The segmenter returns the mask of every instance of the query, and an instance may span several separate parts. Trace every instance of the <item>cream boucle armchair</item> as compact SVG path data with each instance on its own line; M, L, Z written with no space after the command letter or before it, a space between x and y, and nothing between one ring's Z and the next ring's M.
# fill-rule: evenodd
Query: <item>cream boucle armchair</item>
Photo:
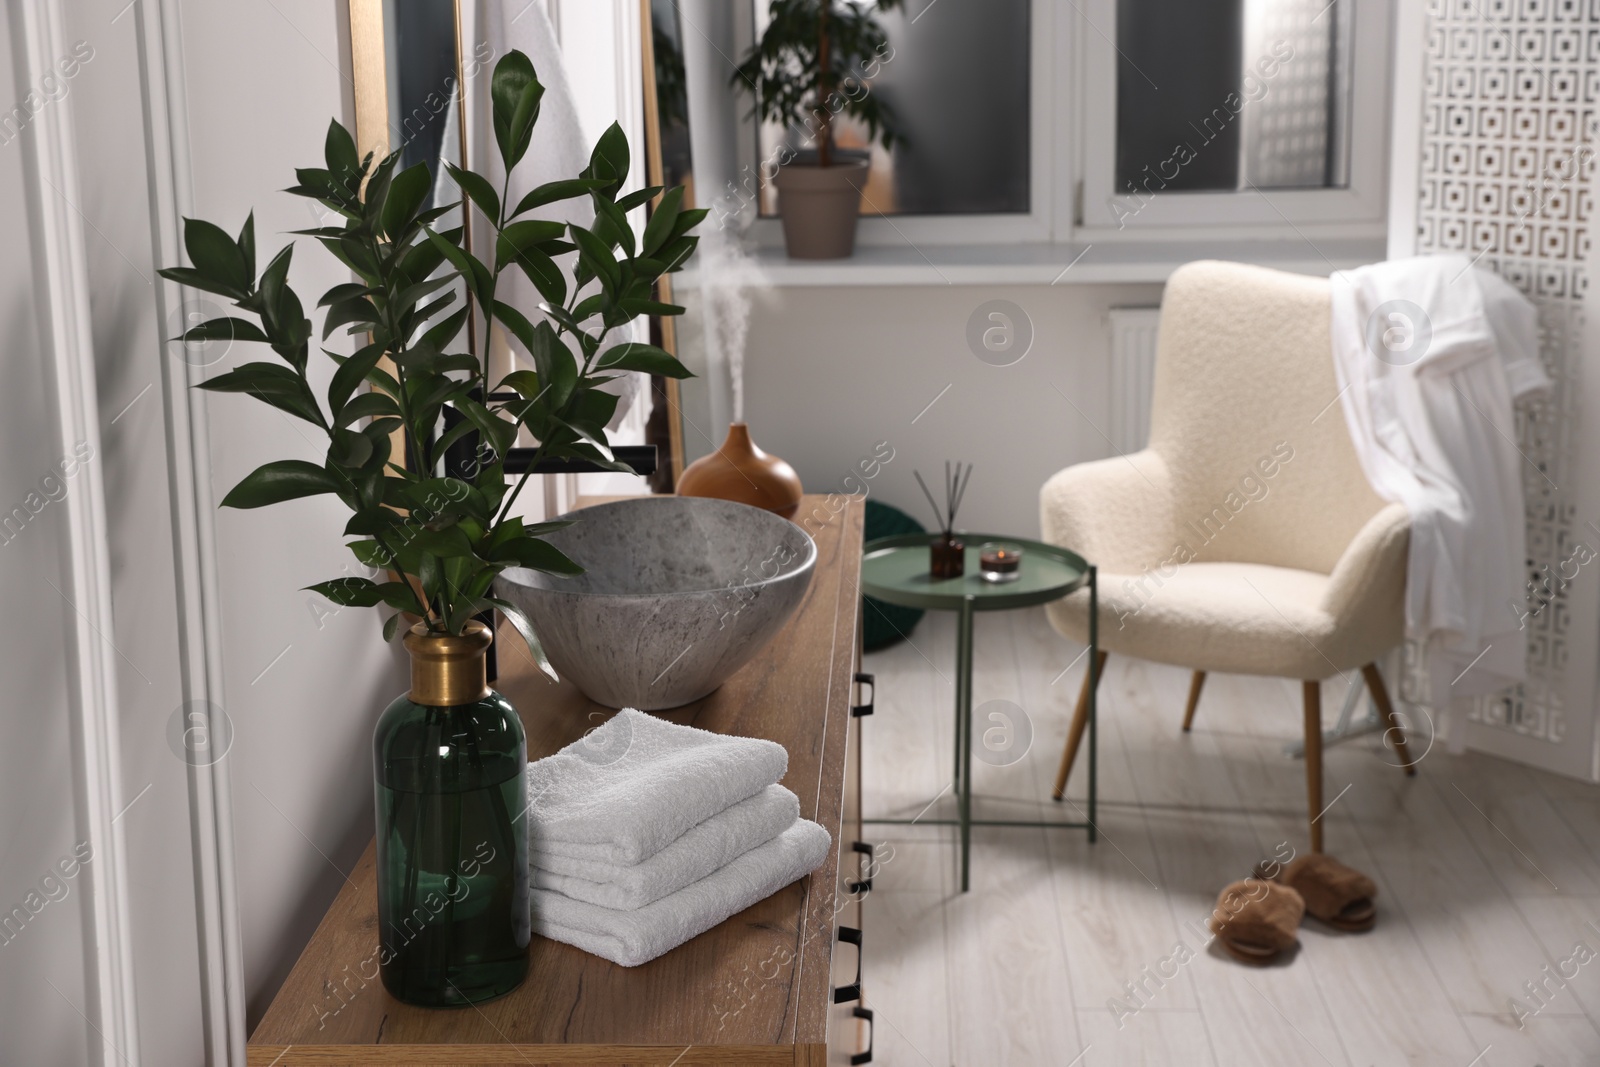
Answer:
M1375 660L1401 640L1409 525L1405 507L1378 499L1363 475L1341 411L1330 346L1330 288L1327 280L1231 263L1197 262L1177 270L1167 284L1161 310L1149 446L1140 453L1072 466L1054 475L1040 491L1043 539L1075 550L1099 567L1101 658L1111 652L1190 668L1193 675L1182 729L1189 730L1207 670L1302 679L1307 781L1313 851L1322 851L1320 680L1360 666L1408 775L1413 767ZM1049 605L1050 622L1068 638L1087 640L1087 591ZM1060 800L1087 720L1087 671L1054 790Z

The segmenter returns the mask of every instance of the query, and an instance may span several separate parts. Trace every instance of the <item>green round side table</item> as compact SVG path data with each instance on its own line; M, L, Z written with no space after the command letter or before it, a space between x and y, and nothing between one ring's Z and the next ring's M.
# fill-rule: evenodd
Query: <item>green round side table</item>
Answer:
M972 709L972 667L974 615L979 612L1007 610L1048 603L1087 587L1090 599L1088 667L1092 675L1098 673L1098 603L1097 568L1070 550L1043 542L1000 535L957 531L957 535L966 545L963 578L938 580L930 576L929 534L905 534L873 540L864 545L861 578L863 594L904 607L958 612L955 726L955 783L958 793L958 818L954 820L917 819L920 824L959 825L961 845L961 891L969 887L970 833L972 825L1045 826L1085 829L1091 842L1096 839L1097 753L1097 678L1090 677L1088 716L1088 774L1087 822L973 820L971 813ZM1010 582L993 584L980 576L978 546L991 540L1023 547L1019 578ZM894 823L912 820L865 818L863 822Z

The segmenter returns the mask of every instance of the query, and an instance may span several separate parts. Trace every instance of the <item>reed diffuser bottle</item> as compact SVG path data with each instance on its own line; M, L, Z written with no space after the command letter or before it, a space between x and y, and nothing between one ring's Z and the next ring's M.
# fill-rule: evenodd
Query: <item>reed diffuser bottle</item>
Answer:
M485 654L494 636L482 623L471 622L460 636L432 632L418 622L403 639L411 658L411 691L393 702L380 718L374 737L377 825L377 880L381 976L386 989L400 1001L425 1006L461 1006L491 999L515 989L527 975L531 918L526 826L526 739L512 705L486 685Z
M965 544L954 532L954 521L972 473L972 465L968 463L964 473L960 462L953 467L947 460L945 474L945 508L940 508L919 472L913 472L941 527L930 539L930 577L937 581L964 577Z

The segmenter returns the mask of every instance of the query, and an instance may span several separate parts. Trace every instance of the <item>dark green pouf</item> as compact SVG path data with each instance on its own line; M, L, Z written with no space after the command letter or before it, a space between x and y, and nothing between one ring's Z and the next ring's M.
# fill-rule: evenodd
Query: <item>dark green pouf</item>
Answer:
M885 648L907 637L923 616L924 610L893 605L870 597L863 597L863 649L869 652ZM926 531L914 518L894 507L869 498L865 503L864 538L868 543L877 538Z

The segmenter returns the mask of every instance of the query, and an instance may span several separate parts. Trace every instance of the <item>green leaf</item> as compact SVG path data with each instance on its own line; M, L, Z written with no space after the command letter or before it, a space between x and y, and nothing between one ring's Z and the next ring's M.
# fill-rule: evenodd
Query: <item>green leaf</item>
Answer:
M473 296L483 305L488 305L494 290L494 277L487 267L473 256L449 241L446 237L432 230L428 230L429 241L460 272Z
M344 427L352 424L360 418L381 417L399 417L401 413L394 399L383 392L368 392L357 395L348 401L339 412L335 422L335 427ZM352 461L351 465L359 465L359 461Z
M491 182L479 174L447 162L446 167L447 171L464 193L492 223L498 223L500 218L500 200Z
M495 562L508 562L520 567L571 578L584 573L584 569L547 541L532 537L524 536L509 540L495 547L491 559Z
M328 493L337 493L346 487L343 481L323 467L302 460L280 460L263 465L241 480L224 498L219 506L246 509L256 508L289 500Z
M643 253L647 256L653 255L672 235L673 227L680 215L684 186L674 186L664 196L651 215L644 232L641 244Z
M243 299L245 295L228 283L214 280L193 268L186 267L161 268L156 272L164 279L195 289L228 297L237 300Z
M601 355L595 365L595 369L639 371L671 378L682 379L694 376L674 356L657 346L635 342L628 342L614 347Z
M325 138L325 161L331 179L351 192L358 188L361 176L361 163L352 134L336 120L331 120Z
M192 264L200 274L225 287L224 293L243 299L253 280L253 271L249 268L239 247L227 233L213 223L197 219L185 219L185 246Z
M352 299L371 295L374 290L360 283L341 283L330 288L318 302L317 307L326 307Z
M539 248L530 247L522 250L516 257L516 262L546 302L557 305L564 304L567 298L567 287L565 274L549 255Z
M520 160L526 148L543 90L539 83L531 60L521 51L511 50L495 65L491 82L492 123L499 153L508 171Z
M369 607L382 603L417 614L424 614L408 583L396 582L375 583L369 579L354 577L345 577L314 584L304 588L308 591L317 592L336 604L343 606Z
M388 618L383 625L382 635L385 642L391 642L403 617L400 613L396 613Z
M432 178L426 163L417 163L394 176L390 183L385 196L380 218L381 230L395 241L402 235L424 203L432 183Z
M339 412L385 354L383 345L373 344L364 347L342 362L334 374L327 393L330 411Z
M332 432L328 456L330 466L335 465L359 468L366 464L373 454L373 446L371 440L364 434L341 427L336 427Z
M326 423L304 379L290 369L264 362L252 362L203 382L197 387L210 391L248 393L268 404L324 427Z
M595 203L596 217L595 234L610 245L621 245L623 251L630 259L636 252L635 237L631 226L618 205L599 198Z
M619 124L614 121L600 137L591 155L590 166L583 172L582 177L605 180L608 184L607 189L613 189L621 185L628 175L630 163L630 153L626 137Z
M255 275L255 263L256 255L253 211L248 214L237 241L238 248L245 265L249 279L253 282Z
M517 429L515 424L499 417L476 401L467 396L457 402L456 407L488 440L497 455L506 455L515 442Z
M325 316L321 336L324 342L337 327L353 324L357 324L369 327L380 323L381 319L378 311L366 296L359 296L333 305Z
M293 254L293 244L287 244L277 253L262 272L258 287L265 320L272 326L281 325L283 321L279 314L280 307L286 287L287 274Z
M378 163L367 182L364 202L362 206L364 219L375 222L383 206L395 167L400 163L401 151L397 149Z
M268 342L268 338L254 323L238 318L226 317L209 320L191 328L183 334L180 340L187 342L204 341L243 341Z
M587 193L606 188L610 183L609 179L593 179L579 178L555 181L538 186L523 197L512 213L513 218L533 209L552 203L581 196Z
M565 405L578 383L579 370L576 358L547 321L541 321L534 331L534 344L531 351L540 379L550 386L550 404L557 409Z
M455 281L456 276L452 274L444 274L409 286L399 293L390 305L388 310L395 315L404 315L413 309L422 298L451 284Z
M382 598L378 584L369 579L356 577L347 577L316 583L303 589L318 593L339 606L372 606L381 602Z
M544 87L535 80L523 88L510 123L510 141L512 152L505 162L508 170L523 158L531 142L531 136L539 114Z
M666 317L682 315L686 312L686 307L664 303L653 300L638 298L626 298L618 302L620 309L630 318L642 315L650 315Z
M348 521L343 531L346 536L362 535L367 536L379 535L402 523L402 516L390 508L384 507L372 506L356 511ZM388 566L392 561L382 564Z
M569 229L574 242L578 245L580 259L612 293L620 286L621 272L608 244L592 232L575 224L570 224Z
M559 682L559 678L544 651L536 635L531 621L520 608L508 601L491 597L485 599L485 603L492 605L509 619L522 637L539 669L553 681Z
M421 344L438 349L442 349L451 343L460 332L466 321L470 308L463 307L448 318L430 328L420 340ZM448 296L453 298L455 294L451 292Z
M579 393L574 402L573 410L567 419L568 424L584 436L600 444L606 444L605 428L614 415L620 399L616 394L597 389L591 389Z
M552 239L558 239L565 234L566 226L559 222L539 220L522 220L508 225L499 234L496 246L497 260L502 263L509 263L522 250Z
M433 275L445 260L443 253L429 239L416 242L402 255L395 267L396 279L403 285L423 280ZM460 248L462 229L458 227L440 234L449 244Z
M616 200L615 204L618 209L625 213L643 205L662 191L662 186L653 186L636 190Z
M509 387L527 399L537 399L542 393L544 389L537 374L531 371L519 370L507 374L501 382L501 387Z
M424 527L411 538L410 546L428 554L442 558L471 555L472 551L471 543L459 526L452 525L436 530Z

